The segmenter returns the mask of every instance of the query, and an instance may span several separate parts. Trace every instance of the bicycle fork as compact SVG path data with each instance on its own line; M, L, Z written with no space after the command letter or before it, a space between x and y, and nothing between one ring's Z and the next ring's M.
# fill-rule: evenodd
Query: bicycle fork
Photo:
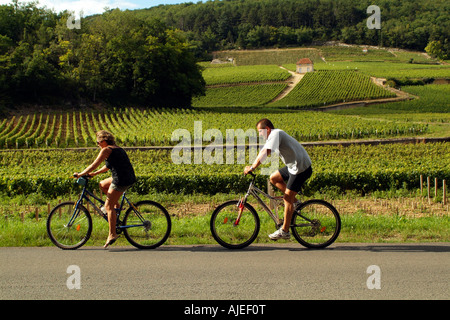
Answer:
M236 226L239 224L244 208L248 195L247 193L242 200L242 198L240 198L237 204L238 210L238 215L235 222L233 223L235 227Z

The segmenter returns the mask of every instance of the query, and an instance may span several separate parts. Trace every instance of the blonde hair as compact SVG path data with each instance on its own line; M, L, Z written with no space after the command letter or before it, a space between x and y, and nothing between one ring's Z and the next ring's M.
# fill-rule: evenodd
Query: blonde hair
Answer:
M109 132L105 130L101 130L96 133L97 140L98 142L105 141L106 141L108 145L115 145L115 137Z

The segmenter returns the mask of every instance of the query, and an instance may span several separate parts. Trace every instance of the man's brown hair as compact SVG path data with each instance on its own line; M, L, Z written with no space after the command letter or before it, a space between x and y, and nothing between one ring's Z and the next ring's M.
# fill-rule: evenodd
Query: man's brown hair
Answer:
M269 119L264 118L264 119L259 120L256 126L258 127L258 124L261 128L262 129L266 129L268 126L270 129L274 129L274 125L272 123Z

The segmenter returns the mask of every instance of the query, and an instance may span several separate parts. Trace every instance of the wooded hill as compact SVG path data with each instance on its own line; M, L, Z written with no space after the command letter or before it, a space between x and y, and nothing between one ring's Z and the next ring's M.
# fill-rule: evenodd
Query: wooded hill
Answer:
M199 53L228 49L249 49L265 47L277 47L309 45L313 42L330 41L337 41L353 44L375 45L423 51L429 42L438 40L446 54L450 54L450 19L448 13L450 9L449 2L444 0L403 0L399 1L383 0L376 1L366 0L357 1L349 0L212 0L203 2L174 5L162 5L143 10L135 10L137 15L147 18L158 18L168 25L185 31L189 39L196 42ZM367 7L377 4L381 12L381 31L375 29L369 30L366 23L371 14L367 12Z
M381 0L376 2L381 10L381 30L369 30L366 25L369 0L355 2L351 0L221 0L173 5L164 5L135 11L107 10L103 14L82 18L81 29L68 28L69 12L56 13L35 3L25 4L12 0L11 4L0 6L0 110L24 103L42 104L55 103L61 105L62 101L75 101L75 105L101 101L113 104L142 105L148 107L189 107L193 98L204 94L206 85L196 61L210 58L212 50L262 48L310 45L314 42L336 40L349 43L386 46L422 50L431 43L434 50L446 57L450 52L448 39L450 30L449 3L444 0L411 0L397 1Z

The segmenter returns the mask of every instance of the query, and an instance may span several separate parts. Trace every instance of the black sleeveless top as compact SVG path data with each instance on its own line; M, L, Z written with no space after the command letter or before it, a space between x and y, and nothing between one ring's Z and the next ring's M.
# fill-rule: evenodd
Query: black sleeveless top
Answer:
M115 148L110 148L111 152L110 156L105 160L106 167L111 170L112 173L113 183L118 186L129 186L136 182L136 178L135 173L127 154L124 149L119 147Z

